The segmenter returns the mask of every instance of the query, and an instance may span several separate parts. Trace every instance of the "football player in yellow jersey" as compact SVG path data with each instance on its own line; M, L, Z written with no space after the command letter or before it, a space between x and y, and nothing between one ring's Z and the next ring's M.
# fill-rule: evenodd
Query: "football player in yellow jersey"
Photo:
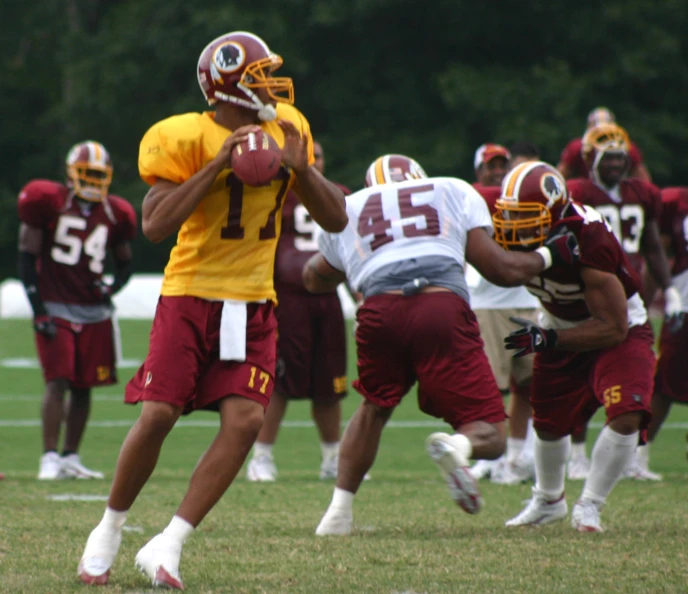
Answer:
M196 466L186 494L169 525L138 552L135 564L157 585L183 589L178 569L183 543L232 483L260 430L273 387L276 353L273 276L275 251L280 230L282 201L288 190L293 189L318 225L331 232L339 232L348 224L343 191L327 180L313 166L313 142L307 121L293 105L292 79L272 75L283 63L259 37L247 32L231 32L212 41L200 55L197 72L200 87L214 112L173 116L154 125L143 137L138 155L141 178L152 186L144 200L142 228L147 238L156 243L177 232L177 243L170 256L151 333L148 358L126 387L125 402L143 402L141 414L122 444L105 514L89 537L77 571L84 583L106 584L118 550L127 513L155 467L163 441L181 415L198 409L218 409L222 423L217 435ZM282 150L282 171L269 186L258 188L243 185L231 171L230 157L233 147L259 128L273 136Z

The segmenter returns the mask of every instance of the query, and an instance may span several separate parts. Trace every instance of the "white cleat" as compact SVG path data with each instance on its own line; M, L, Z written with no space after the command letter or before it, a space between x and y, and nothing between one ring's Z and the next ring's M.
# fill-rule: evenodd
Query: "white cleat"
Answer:
M91 533L88 539L81 559L79 563L77 573L82 582L89 585L103 585L107 584L112 566L121 543L122 537L121 531L107 531L97 526Z
M62 468L63 478L90 479L104 479L104 473L86 468L81 462L79 454L70 454L61 458L62 462Z
M590 459L585 456L577 456L570 459L567 466L567 476L569 480L587 480L590 472L591 463Z
M62 459L57 452L46 452L41 456L38 477L37 475L38 480L60 480L64 478L62 463Z
M150 579L154 587L166 587L172 589L183 590L184 587L179 574L179 565L181 554L181 543L174 541L161 533L149 541L137 554L135 560L136 567Z
M634 455L629 464L624 471L623 478L641 481L663 481L663 476L650 470L646 463L636 455Z
M273 458L269 455L263 454L258 456L254 456L249 463L246 476L248 481L253 482L272 482L276 481L278 473Z
M470 473L475 480L480 480L484 478L488 478L491 476L492 472L497 466L498 460L478 460L469 470Z
M568 509L564 493L557 500L548 500L546 496L533 486L532 490L533 496L528 502L525 508L515 517L505 523L505 527L530 526L539 526L562 520L567 516Z
M580 532L603 532L603 528L601 524L600 515L603 504L598 503L591 501L580 500L574 506L572 512L571 523L573 528Z
M440 471L447 483L452 499L466 512L472 514L478 513L483 505L483 500L476 482L470 471L467 460L456 447L451 435L439 432L429 435L425 443L427 452Z
M520 459L513 462L506 462L496 471L492 473L491 480L492 483L507 485L515 485L530 481L535 479L535 471L534 464L522 461Z
M347 511L337 508L328 508L316 529L315 534L318 536L347 536L351 534L353 525L353 516L351 511Z

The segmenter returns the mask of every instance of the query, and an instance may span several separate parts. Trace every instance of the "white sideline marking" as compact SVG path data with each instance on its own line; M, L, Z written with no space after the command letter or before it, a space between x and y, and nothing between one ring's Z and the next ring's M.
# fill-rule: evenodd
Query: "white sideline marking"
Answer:
M0 360L0 367L19 369L38 369L39 365L38 360L34 358L5 358ZM138 368L142 364L142 360L132 359L122 359L117 364L117 368Z
M448 425L440 421L431 420L425 421L390 421L384 426L394 429L419 428L445 428L449 430ZM41 419L16 419L14 420L0 420L0 427L13 428L31 428L41 426ZM124 427L129 427L134 424L135 418L130 420L95 420L87 422L89 427L111 428ZM181 420L176 423L175 428L219 427L219 420ZM315 428L313 421L288 420L282 422L281 427L292 428ZM678 430L688 430L688 422L664 423L661 429ZM587 425L591 428L598 429L603 427L602 423L594 422ZM346 425L345 421L342 426Z
M108 501L108 495L77 494L67 493L62 494L50 495L46 496L47 500L63 502L61 501L84 501L88 502L93 501Z

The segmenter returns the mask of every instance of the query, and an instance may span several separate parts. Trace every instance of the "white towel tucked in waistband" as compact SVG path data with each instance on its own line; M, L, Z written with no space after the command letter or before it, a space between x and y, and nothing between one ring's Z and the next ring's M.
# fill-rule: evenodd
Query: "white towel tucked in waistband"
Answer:
M247 303L242 301L224 300L221 318L220 337L220 360L233 360L243 362L246 358L246 338L247 316Z

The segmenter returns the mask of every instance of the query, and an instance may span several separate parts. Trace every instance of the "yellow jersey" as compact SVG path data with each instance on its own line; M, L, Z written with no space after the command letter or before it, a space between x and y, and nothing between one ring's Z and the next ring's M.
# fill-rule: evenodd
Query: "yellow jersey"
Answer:
M176 243L164 272L161 294L168 296L194 296L207 299L231 299L250 302L276 299L273 282L275 252L281 229L281 212L285 196L294 183L295 175L283 166L275 180L263 187L253 187L242 184L229 168L222 171L201 201L179 230ZM140 144L138 165L141 178L151 186L160 178L180 185L207 165L215 156L232 131L215 123L213 111L174 116L158 122L147 131ZM277 103L277 120L261 123L262 129L273 137L281 149L284 144L284 134L276 121L280 119L291 121L307 139L309 164L314 163L313 142L308 122L298 110L289 104Z

